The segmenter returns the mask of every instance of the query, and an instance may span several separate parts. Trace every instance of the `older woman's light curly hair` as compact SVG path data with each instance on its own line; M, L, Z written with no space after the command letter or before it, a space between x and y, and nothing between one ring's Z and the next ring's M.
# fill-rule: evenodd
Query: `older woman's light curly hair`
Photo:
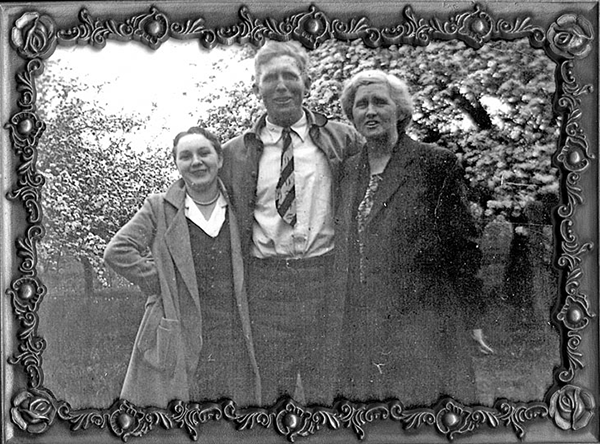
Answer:
M405 82L397 77L379 70L365 70L356 74L345 83L341 98L341 105L345 114L350 121L354 121L352 111L356 94L359 87L368 85L379 84L385 85L388 89L390 97L396 105L398 118L397 125L399 133L403 133L412 119L413 111L413 102L407 86Z

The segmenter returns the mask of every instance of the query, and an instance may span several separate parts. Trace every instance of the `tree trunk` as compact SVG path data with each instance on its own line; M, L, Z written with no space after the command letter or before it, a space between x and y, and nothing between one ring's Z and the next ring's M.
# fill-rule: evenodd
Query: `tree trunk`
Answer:
M450 92L450 98L463 112L467 113L476 125L482 130L491 129L493 125L490 116L483 106L478 102L474 105L462 94L461 94L457 88L452 88Z
M83 267L84 281L84 286L85 284L84 290L87 297L93 295L94 291L93 285L94 277L93 269L92 265L87 257L82 257L81 262Z

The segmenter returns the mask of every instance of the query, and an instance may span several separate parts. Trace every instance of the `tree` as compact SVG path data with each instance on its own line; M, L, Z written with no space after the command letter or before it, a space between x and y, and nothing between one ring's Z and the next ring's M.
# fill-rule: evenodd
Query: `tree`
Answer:
M95 103L82 99L82 93L87 86L50 75L41 79L39 86L40 95L39 100L40 112L47 128L39 144L38 168L46 179L42 199L46 234L40 249L41 259L52 262L65 253L78 260L83 265L86 294L92 294L94 278L103 279L105 271L102 265L102 255L107 243L121 226L129 220L149 193L163 190L172 179L172 163L166 150L141 152L132 149L125 136L135 127L144 124L137 116L109 114Z
M473 200L484 223L500 215L517 222L528 203L556 194L558 189L557 171L551 164L558 137L560 124L552 109L555 64L540 50L533 50L527 40L489 42L477 51L457 41L433 42L424 47L394 46L387 48L368 48L359 41L343 42L330 40L311 52L311 92L306 102L307 106L336 120L345 121L339 101L344 81L362 69L379 68L406 80L414 97L415 113L409 132L417 139L438 144L453 151L464 165ZM47 233L40 251L42 259L49 259L65 252L81 261L86 272L86 288L92 289L93 276L102 278L101 256L107 241L133 214L150 192L164 189L173 179L173 166L166 149L153 142L145 151L132 147L129 134L147 123L148 115L109 112L90 98L92 92L100 92L105 84L89 85L63 64L58 72L49 68L59 61L54 58L47 63L45 75L38 82L40 114L48 127L39 145L39 168L48 181L43 191L43 206ZM190 83L180 93L199 105L188 114L202 112L209 103L210 109L198 119L198 124L212 130L224 141L242 133L265 111L251 88L250 79L219 87L222 72L235 70L235 62L253 58L256 47L231 47L228 53L210 53L212 64L191 60Z
M350 42L328 41L311 53L311 71L312 87L306 106L338 120L346 120L339 103L344 81L363 69L381 69L406 80L413 95L415 104L414 120L408 132L420 140L437 144L454 151L464 165L473 200L481 206L483 222L502 214L512 220L518 219L526 205L544 195L558 193L557 170L552 167L551 158L558 140L559 123L552 109L552 95L554 91L554 64L541 50L535 50L524 39L511 42L502 41L490 42L477 51L458 41L434 42L424 47L394 46L387 48L368 48L359 41ZM226 91L219 91L218 96L230 95L230 100L211 109L208 116L198 122L211 128L225 140L246 130L263 110L261 105L248 84L237 84ZM254 51L247 51L243 56L250 57Z
M38 167L47 180L43 190L43 207L46 235L39 248L41 265L53 265L63 254L76 259L83 265L87 293L91 291L95 277L106 283L102 254L107 242L122 225L128 221L149 193L164 190L176 178L175 167L170 157L170 144L176 133L187 128L186 117L201 112L205 107L208 85L213 85L227 68L229 58L245 49L236 47L226 50L201 51L189 42L182 42L167 51L151 51L133 44L122 47L113 45L100 53L81 54L76 51L57 52L45 64L45 72L37 82L38 98L37 102L46 130L39 144ZM120 67L111 75L112 66ZM213 97L215 105L221 99Z

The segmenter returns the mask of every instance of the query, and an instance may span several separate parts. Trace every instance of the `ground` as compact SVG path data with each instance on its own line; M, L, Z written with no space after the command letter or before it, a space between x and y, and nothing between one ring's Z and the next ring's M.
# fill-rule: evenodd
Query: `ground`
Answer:
M67 400L75 408L96 407L100 408L109 407L119 395L136 332L142 315L145 299L136 287L128 286L99 290L91 297L65 287L63 280L49 278L45 281L56 286L50 289L40 309L40 333L47 341L47 348L43 354L44 385L52 390L57 398ZM560 364L559 341L557 331L549 325L549 310L547 319L538 319L533 312L525 312L498 298L490 303L483 323L485 335L496 353L492 355L482 355L473 344L472 348L479 404L491 407L497 399L505 398L511 401L542 401L553 381L552 376L554 368Z

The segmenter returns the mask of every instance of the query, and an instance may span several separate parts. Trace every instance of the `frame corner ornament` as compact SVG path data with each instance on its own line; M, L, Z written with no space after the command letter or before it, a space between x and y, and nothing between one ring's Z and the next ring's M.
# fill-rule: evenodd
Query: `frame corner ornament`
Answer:
M553 393L549 402L549 415L554 421L557 426L563 430L579 430L586 427L590 422L595 413L596 407L596 403L592 394L586 389L573 385L566 385Z
M29 433L37 435L42 434L48 430L54 422L58 408L57 402L54 396L48 389L40 388L34 388L26 390L21 390L13 397L10 415L12 422L22 430Z
M23 59L33 59L38 58L45 59L51 56L55 49L57 44L56 33L56 22L49 16L33 11L22 14L16 21L11 31L10 42L13 47Z

